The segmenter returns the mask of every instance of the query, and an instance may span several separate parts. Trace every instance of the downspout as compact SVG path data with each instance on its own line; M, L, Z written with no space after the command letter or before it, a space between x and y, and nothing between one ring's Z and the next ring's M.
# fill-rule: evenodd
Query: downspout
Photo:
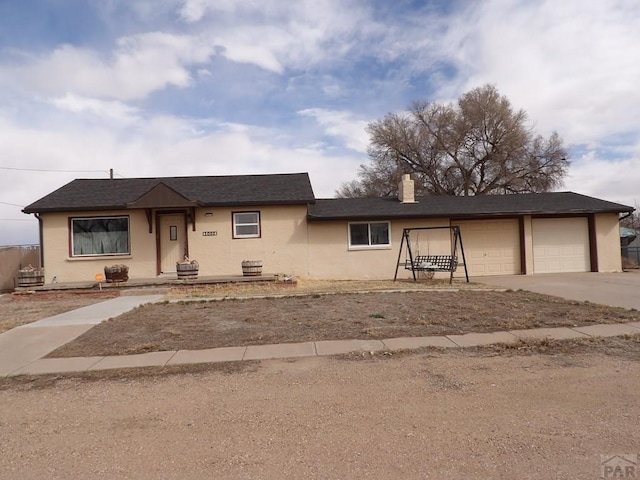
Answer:
M39 229L40 259L40 268L44 268L44 262L43 229L43 225L42 221L41 216L37 211L34 215L38 220L39 224Z

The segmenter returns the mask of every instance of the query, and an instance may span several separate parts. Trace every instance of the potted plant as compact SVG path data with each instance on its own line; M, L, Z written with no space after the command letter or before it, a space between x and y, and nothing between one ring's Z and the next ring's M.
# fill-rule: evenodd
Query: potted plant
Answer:
M23 287L42 286L44 283L44 268L35 268L31 265L29 265L19 270L18 281L18 286Z
M128 280L128 276L129 266L122 264L115 264L117 265L107 266L104 267L105 279L107 283L114 283L125 282Z
M181 279L197 278L199 269L199 265L197 261L193 260L189 261L188 257L185 256L184 260L176 263L176 267L178 278Z
M262 260L246 260L242 262L242 266L243 276L261 276L262 272Z

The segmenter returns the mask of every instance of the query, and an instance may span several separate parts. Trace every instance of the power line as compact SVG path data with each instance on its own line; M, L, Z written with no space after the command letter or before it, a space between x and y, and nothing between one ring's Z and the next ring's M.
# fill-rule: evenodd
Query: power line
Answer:
M19 205L11 203L5 202L0 201L0 204L11 206L20 207L20 208L24 208L24 205Z
M55 172L64 173L110 173L106 170L65 170L43 169L22 168L6 167L0 167L0 170L26 171L40 172L57 173Z
M35 219L33 218L29 219L0 219L0 221L27 221L27 222L31 221L35 221Z

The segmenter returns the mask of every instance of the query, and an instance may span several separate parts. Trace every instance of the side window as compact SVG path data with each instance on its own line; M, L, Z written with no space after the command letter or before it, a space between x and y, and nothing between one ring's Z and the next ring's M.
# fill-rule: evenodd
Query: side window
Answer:
M261 236L260 219L260 212L236 212L232 214L233 218L233 238L258 238Z
M390 222L371 222L367 223L349 223L349 248L355 248L378 247L386 247L390 246Z

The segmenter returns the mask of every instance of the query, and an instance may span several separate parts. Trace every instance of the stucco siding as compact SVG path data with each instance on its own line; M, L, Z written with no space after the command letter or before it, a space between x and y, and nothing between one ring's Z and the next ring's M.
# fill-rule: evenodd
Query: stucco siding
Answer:
M233 208L214 208L198 209L196 213L196 231L192 231L192 226L188 224L188 245L190 258L199 261L201 275L242 275L241 264L243 260L261 260L263 264L263 271L270 273L283 273L304 276L308 274L307 255L307 243L306 206L252 206ZM232 216L233 212L260 212L260 238L233 238L233 229Z
M115 264L125 264L129 266L130 277L147 278L156 276L156 264L155 233L150 234L148 230L148 223L144 211L115 211L83 212L77 214L63 213L42 214L42 218L44 234L43 251L46 283L51 283L54 277L59 282L84 281L93 281L97 273L103 273L104 266L109 266ZM69 218L114 216L128 215L130 220L130 255L117 255L86 257L70 257Z
M349 248L348 221L326 221L309 223L309 276L316 278L331 279L392 279L394 275L404 228L417 227L450 226L447 218L438 220L398 220L390 222L390 245L386 247L364 248ZM411 245L415 254L449 254L451 249L449 230L436 230L432 231L416 231L411 234ZM398 271L398 278L410 278L412 273L401 267ZM400 261L405 259L404 247Z
M189 222L186 228L189 257L200 264L200 275L242 275L241 261L246 260L263 260L263 272L276 273L286 273L303 276L308 274L306 206L260 206L253 207L196 209L196 231ZM102 272L105 265L126 264L129 268L129 278L151 278L157 275L157 229L155 213L153 217L153 232L149 234L149 225L144 210L130 210L126 211L86 212L79 214L42 214L44 237L45 282L50 283L55 275L58 282L94 280L96 273ZM69 218L128 215L130 220L130 255L116 255L72 258L69 253ZM257 238L233 238L232 212L253 211L260 212L261 237Z
M307 277L323 279L392 279L395 271L404 228L419 227L450 226L450 219L390 220L390 245L371 247L349 247L349 221L307 221L307 208L303 205L293 206L254 206L231 208L200 208L195 211L195 232L191 223L185 227L189 256L200 264L200 275L242 275L241 262L245 260L262 260L264 273L286 273L302 278ZM103 272L103 266L122 263L128 265L130 278L151 278L157 276L157 236L156 213L152 214L153 232L149 233L149 224L144 210L100 211L76 213L46 213L41 215L44 232L43 251L46 283L51 283L55 276L58 282L92 281L97 273ZM122 255L87 257L71 257L70 252L69 219L75 217L114 216L127 215L130 220L130 255ZM621 271L618 225L618 216L614 214L596 214L595 220L599 272ZM411 245L414 255L450 254L450 230L431 230L411 232ZM260 212L260 238L233 238L233 212ZM534 220L529 216L524 216L523 246L527 274L534 271ZM462 228L468 263L473 250L480 248L472 235ZM397 278L411 278L411 272L400 266ZM485 220L476 220L472 222L455 222L467 227L471 225L482 225ZM510 228L513 246L519 244L517 236ZM399 256L402 262L407 258L405 247ZM509 266L519 261L519 249L518 256L510 259ZM455 276L463 276L462 267Z
M598 271L603 272L617 272L622 271L618 214L611 213L605 214L596 214L595 217L597 248L598 262Z

